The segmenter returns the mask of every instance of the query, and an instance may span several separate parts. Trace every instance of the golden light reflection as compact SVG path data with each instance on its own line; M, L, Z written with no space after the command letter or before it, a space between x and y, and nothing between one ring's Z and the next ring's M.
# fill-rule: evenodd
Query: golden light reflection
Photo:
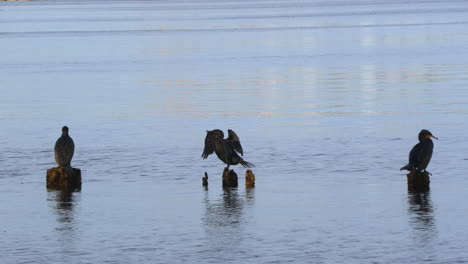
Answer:
M144 94L144 115L149 116L156 116L197 119L203 119L208 117L229 118L241 117L248 118L287 118L291 117L308 118L327 116L364 116L392 114L417 113L417 109L410 110L406 109L384 108L381 102L385 97L388 104L394 100L399 103L411 97L412 103L426 100L427 91L425 85L446 80L458 72L441 71L439 67L431 67L427 65L385 65L365 64L358 67L345 66L325 67L310 66L294 67L272 67L267 69L224 76L220 74L195 78L162 79L142 82L145 87Z

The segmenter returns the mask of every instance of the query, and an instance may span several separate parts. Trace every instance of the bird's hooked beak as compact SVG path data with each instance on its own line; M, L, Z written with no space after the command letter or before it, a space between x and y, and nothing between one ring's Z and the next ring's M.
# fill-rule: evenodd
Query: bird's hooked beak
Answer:
M425 137L429 138L433 138L437 140L440 140L438 138L432 135L428 135Z

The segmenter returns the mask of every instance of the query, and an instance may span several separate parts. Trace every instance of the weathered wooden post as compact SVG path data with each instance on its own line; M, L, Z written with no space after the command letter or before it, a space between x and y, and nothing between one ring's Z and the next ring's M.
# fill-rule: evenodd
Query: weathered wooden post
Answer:
M255 187L255 176L252 171L253 170L247 170L245 176L245 184L246 188L251 188Z
M203 177L202 178L202 186L207 187L208 185L208 176L207 172L205 172L205 176Z
M408 173L407 176L408 191L413 192L425 192L429 191L430 187L430 179L429 175L431 174L426 171L424 172L417 172L413 170Z
M55 167L47 170L46 179L48 189L62 190L66 191L81 190L81 170L76 168L66 167Z
M223 188L238 187L238 177L234 170L229 170L226 166L223 172L222 181Z

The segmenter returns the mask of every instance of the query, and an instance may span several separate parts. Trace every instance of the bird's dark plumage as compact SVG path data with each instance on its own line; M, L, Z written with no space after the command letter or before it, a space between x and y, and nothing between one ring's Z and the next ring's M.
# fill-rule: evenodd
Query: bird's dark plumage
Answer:
M228 130L228 136L227 141L231 143L234 150L241 154L242 157L243 155L243 151L242 147L240 143L240 139L239 138L233 130L229 129Z
M430 131L424 129L418 134L419 143L414 146L410 152L409 157L409 163L405 166L399 170L417 171L418 172L425 171L431 159L433 151L433 143L430 138L439 139L436 137L434 137Z
M202 158L205 159L211 154L215 152L219 159L228 165L228 169L230 165L236 165L240 163L243 166L247 168L254 167L254 165L244 160L237 153L243 155L243 150L239 138L236 133L232 130L228 129L228 138L224 140L224 132L218 129L216 129L211 131L207 131L204 150L202 154Z
M61 167L70 167L74 152L74 144L73 140L68 134L69 129L65 125L62 129L62 136L56 141L54 149L56 163Z

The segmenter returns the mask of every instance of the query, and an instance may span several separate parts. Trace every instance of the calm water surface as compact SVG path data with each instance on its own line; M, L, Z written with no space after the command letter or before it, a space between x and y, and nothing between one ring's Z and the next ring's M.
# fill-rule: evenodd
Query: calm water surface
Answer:
M427 0L413 1L271 1L265 0L241 1L141 1L98 0L58 1L0 2L0 263L409 263L468 263L468 205L465 201L468 193L468 122L468 2ZM246 160L256 164L257 188L221 190L222 163L213 155L207 160L200 159L206 129L235 129L242 141ZM74 194L46 191L45 171L54 166L53 147L63 125L68 125L77 147L72 165L83 170L83 190ZM429 194L408 194L405 174L399 171L423 127L439 137L429 169L433 175ZM209 190L202 189L201 178L206 170L210 176ZM235 166L242 184L245 169Z

